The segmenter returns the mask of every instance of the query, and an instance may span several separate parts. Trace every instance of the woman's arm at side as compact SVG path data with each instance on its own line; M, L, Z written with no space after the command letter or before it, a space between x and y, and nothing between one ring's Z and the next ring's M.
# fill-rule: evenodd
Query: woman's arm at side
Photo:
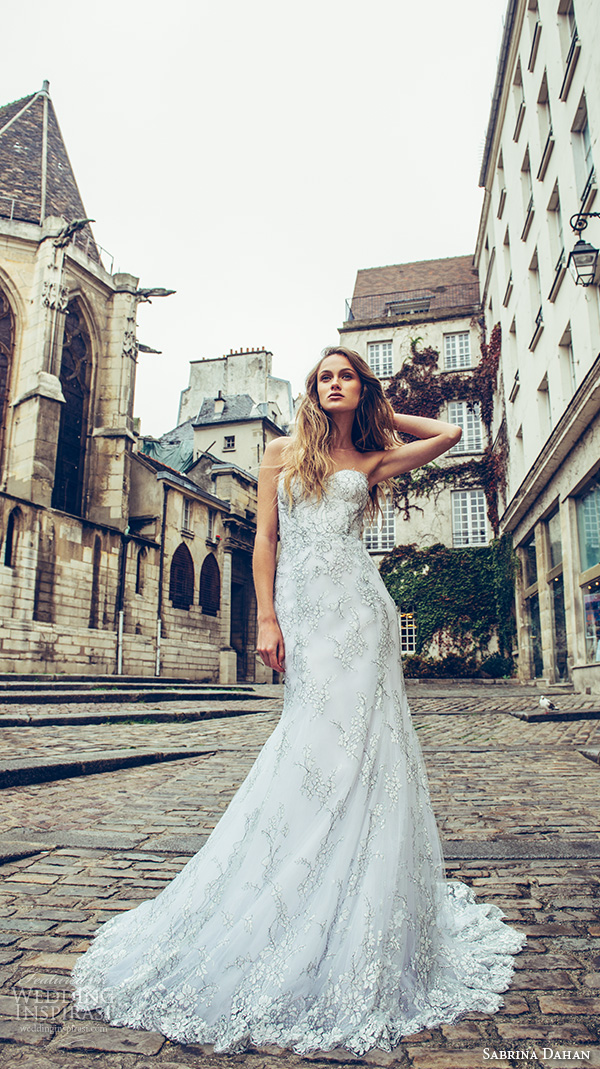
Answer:
M257 618L258 628L257 651L266 665L281 673L284 669L284 646L283 637L276 617L273 598L277 547L278 521L277 492L278 479L282 465L282 453L287 439L276 439L265 448L258 479L258 496L257 525L253 557L253 571L257 602Z
M428 463L444 453L459 441L462 435L462 430L459 426L435 419L394 413L394 422L396 431L409 433L422 439L388 449L379 455L379 459L370 477L371 484L399 475Z

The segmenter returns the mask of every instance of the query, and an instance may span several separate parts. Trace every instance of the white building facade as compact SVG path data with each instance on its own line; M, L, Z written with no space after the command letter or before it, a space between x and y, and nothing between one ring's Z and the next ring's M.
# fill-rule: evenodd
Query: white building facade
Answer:
M576 285L567 268L576 237L569 221L581 213L598 211L596 174L600 152L600 65L598 61L600 6L595 0L509 0L480 180L485 192L475 257L481 283L481 297L488 329L499 322L502 328L501 373L495 407L494 436L508 442L506 497L500 501L500 532L510 531L522 565L516 591L519 677L573 682L577 691L600 692L600 310L598 278L589 286ZM597 248L600 244L600 219L590 218L584 237Z
M339 331L341 344L360 353L386 388L405 362L411 360L411 345L417 339L418 350L432 348L440 355L436 374L443 376L469 373L480 361L481 330L478 280L471 255L362 270L358 271L353 298L347 302L346 320ZM455 547L487 545L493 534L486 512L484 488L462 488L458 481L454 487L442 489L435 498L419 498L418 507L405 518L388 502L376 524L366 528L364 535L365 546L377 562L396 545L414 543L422 547L438 543ZM482 454L487 441L478 406L470 409L465 400L448 401L438 416L463 427L463 435L458 445L437 462L442 467L462 458L473 458ZM411 607L400 606L402 653L415 653L416 623Z

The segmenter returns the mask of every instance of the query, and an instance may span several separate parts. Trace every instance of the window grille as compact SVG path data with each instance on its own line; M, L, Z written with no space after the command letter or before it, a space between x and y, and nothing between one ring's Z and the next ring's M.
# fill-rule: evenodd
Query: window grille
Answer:
M369 365L374 374L380 377L389 377L393 375L393 365L392 342L376 342L367 344L367 357Z
M202 607L203 614L207 615L216 616L220 606L220 571L215 558L210 552L205 559L202 566L200 578L200 591L199 602Z
M235 435L229 436L224 436L224 450L231 450L235 449Z
M170 572L170 580L169 597L174 607L188 610L193 601L194 577L194 568L191 555L186 545L182 543L178 547L173 555Z
M365 547L371 552L386 552L394 548L395 542L395 521L393 503L387 499L382 508L383 515L378 515L375 523L365 528L364 541Z
M414 613L399 611L399 620L401 644L401 654L411 654L416 652L416 623Z
M472 409L464 402L450 402L448 412L448 421L462 428L463 433L460 440L449 452L454 453L483 451L483 438L480 403L475 404Z
M481 490L452 491L452 500L453 547L457 547L487 544L485 492Z
M446 370L451 370L461 368L467 368L471 366L471 361L470 338L469 332L458 332L444 335L444 365Z

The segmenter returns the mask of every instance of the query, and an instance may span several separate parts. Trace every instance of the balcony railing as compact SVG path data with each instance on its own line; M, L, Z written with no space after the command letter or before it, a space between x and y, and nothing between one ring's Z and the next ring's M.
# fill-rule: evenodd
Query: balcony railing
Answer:
M441 286L434 289L421 288L417 290L399 291L355 296L346 302L346 322L357 320L399 319L420 315L437 316L452 309L470 307L479 303L479 286L477 282L459 285Z

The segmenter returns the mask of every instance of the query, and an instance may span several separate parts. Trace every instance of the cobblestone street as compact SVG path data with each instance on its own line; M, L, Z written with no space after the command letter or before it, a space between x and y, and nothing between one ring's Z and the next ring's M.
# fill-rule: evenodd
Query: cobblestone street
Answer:
M0 706L0 762L13 775L45 767L46 781L10 785L0 792L0 850L3 856L0 906L0 1063L7 1069L134 1069L169 1069L186 1066L284 1069L304 1062L412 1066L416 1069L468 1069L472 1066L512 1064L500 1051L535 1050L540 1064L548 1051L591 1052L583 1064L600 1065L600 765L588 756L600 748L600 724L593 700L580 695L560 696L561 710L590 711L589 719L525 722L510 714L535 707L539 693L514 686L421 686L408 682L409 700L428 768L434 806L444 842L448 874L471 884L482 901L494 901L529 937L501 1012L492 1017L473 1013L457 1024L407 1037L394 1053L375 1051L358 1060L342 1050L308 1060L269 1049L239 1056L213 1055L210 1048L172 1043L160 1035L78 1019L69 1007L70 971L97 926L118 912L156 895L202 845L276 724L281 706L281 688L256 688L256 700L240 702L235 714L203 720L152 720L153 706L102 705L103 722L77 723L99 708L90 703L18 706L28 722L14 724L15 705ZM85 759L108 753L138 753L147 763L86 772ZM76 775L53 772L51 761L76 753L85 763ZM161 716L198 710L199 702L160 702ZM130 711L131 721L111 721L110 716Z

